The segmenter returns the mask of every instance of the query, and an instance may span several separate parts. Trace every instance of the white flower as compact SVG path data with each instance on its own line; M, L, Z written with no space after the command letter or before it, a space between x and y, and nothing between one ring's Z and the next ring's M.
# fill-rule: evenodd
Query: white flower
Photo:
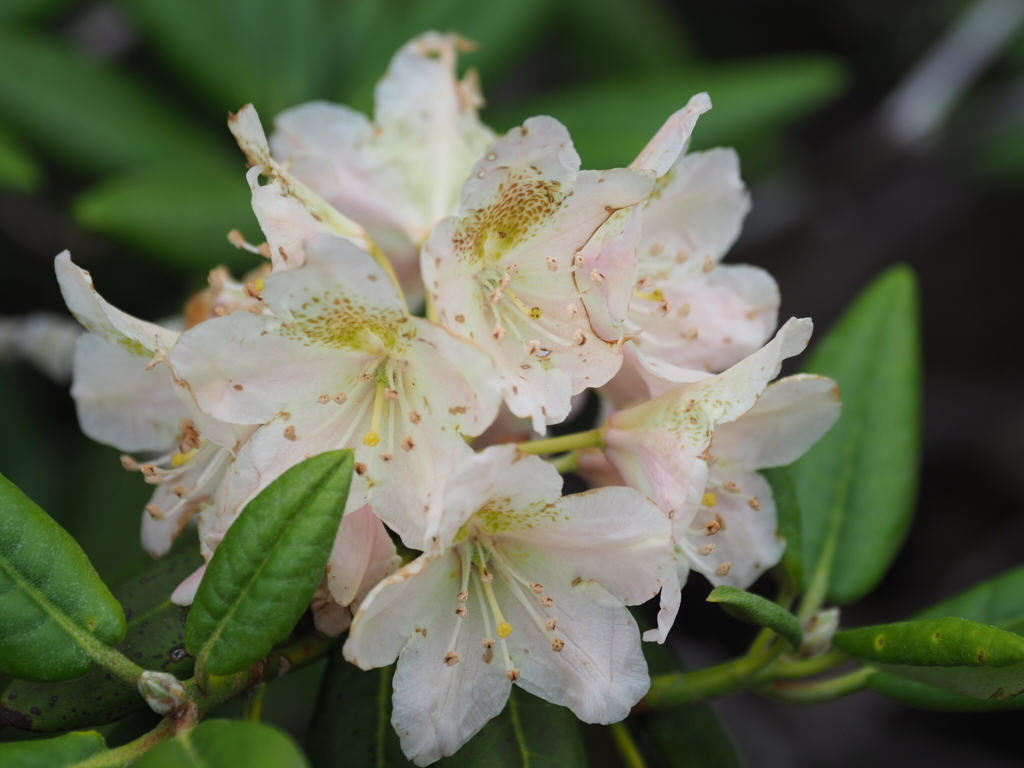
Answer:
M55 268L59 285L70 311L89 332L78 338L75 350L72 393L83 432L94 440L128 452L157 454L141 463L126 455L121 459L127 469L140 470L148 482L158 486L142 517L142 546L154 556L163 556L192 516L213 502L236 448L252 430L213 420L179 398L170 367L155 362L164 359L179 337L179 332L129 316L106 302L95 289L89 273L74 265L67 250L56 257ZM220 305L218 298L208 306Z
M672 116L630 167L656 170L659 178L642 213L642 231L636 244L636 282L631 292L626 329L635 337L627 349L627 361L637 366L655 397L675 385L693 379L686 371L717 372L726 369L762 346L776 328L779 295L776 283L765 270L745 265L718 265L738 236L743 220L750 208L749 195L739 174L739 161L734 151L725 148L690 154L684 154L699 115L712 108L707 94L697 94L686 107ZM608 389L623 404L627 396L625 382L613 382Z
M675 518L691 515L703 493L707 469L705 461L717 425L735 420L752 408L770 381L777 376L783 360L802 352L810 337L812 325L809 319L791 319L767 345L721 374L685 384L647 402L613 414L608 420L604 437L607 458L630 486L642 491Z
M564 126L550 117L535 117L496 141L474 167L464 186L458 215L440 221L424 245L421 258L424 280L445 325L476 340L493 354L501 376L504 399L514 415L532 418L535 431L544 434L546 425L561 422L569 412L571 395L608 382L621 365L621 336L601 337L602 327L594 326L584 299L605 280L598 271L581 269L586 261L581 251L614 212L641 202L651 190L654 173L640 170L579 171L580 159Z
M725 584L742 588L750 586L764 571L780 561L786 543L778 536L776 507L771 487L756 470L789 465L800 457L830 429L841 413L838 387L832 379L811 375L798 375L779 380L768 387L754 406L734 421L719 424L715 429L710 449L708 478L695 515L690 521L681 516L674 520L681 581L685 581L687 570L692 569L704 574L713 585Z
M387 578L369 594L356 615L343 653L364 670L393 663L397 657L392 720L407 756L421 766L453 753L504 708L512 682L549 701L568 707L584 722L609 723L623 719L649 688L649 677L640 647L640 632L624 605L643 603L663 589L678 595L668 519L655 505L631 489L611 488L559 498L562 481L556 470L540 459L518 453L514 446L499 446L468 459L448 478L443 495L435 498L431 516L433 549Z
M500 400L497 378L486 352L430 322L408 315L398 291L372 257L343 239L323 234L306 245L306 266L271 275L263 281L264 314L237 312L204 323L184 333L171 352L171 365L201 410L230 423L265 424L240 451L232 471L232 500L225 512L231 516L282 472L309 456L341 447L355 448L356 468L347 508L351 511L366 503L413 548L423 549L426 511L444 479L471 452L462 435L476 436L494 420Z
M347 107L318 101L298 106L277 116L271 145L275 158L340 212L363 225L391 260L404 288L412 296L420 296L419 247L437 221L456 212L460 188L477 158L481 156L495 135L478 121L477 109L482 103L474 71L458 82L455 72L457 52L470 46L457 35L428 32L412 40L396 53L384 78L377 84L375 121Z

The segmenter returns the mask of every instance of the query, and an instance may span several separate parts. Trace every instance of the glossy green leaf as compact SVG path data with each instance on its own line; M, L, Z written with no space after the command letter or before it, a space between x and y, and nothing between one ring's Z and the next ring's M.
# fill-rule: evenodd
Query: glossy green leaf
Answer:
M799 649L803 642L802 631L798 620L794 615L777 604L762 597L731 586L722 585L714 588L707 598L708 602L719 603L727 613L743 621L761 626L768 627L787 640L795 649Z
M782 565L794 590L799 592L802 587L804 557L801 513L795 487L788 467L777 467L759 471L771 486L778 517L778 530L787 543L782 560Z
M880 672L868 679L868 687L886 697L910 706L928 710L943 711L975 712L998 711L1024 708L1024 696L1018 696L1008 700L1001 700L996 698L981 700L952 692L884 672Z
M881 670L900 677L978 699L1008 700L1024 691L1024 637L981 623L954 617L946 617L859 628L836 633L832 641L838 648L870 661Z
M743 763L729 734L723 727L713 709L708 704L686 704L670 708L646 711L638 716L641 728L666 768L741 768ZM643 643L643 651L652 677L685 671L685 667L667 646L654 643ZM633 614L642 630L650 629L654 624L635 609Z
M24 135L73 166L88 171L102 171L164 156L203 158L223 157L228 144L219 145L210 137L183 119L180 114L151 94L151 90L122 74L42 38L29 34L5 30L0 33L0 71L19 74L0 78L0 113Z
M314 768L332 768L341 764L348 768L412 766L402 753L398 737L390 723L393 667L363 671L344 660L340 645L333 653L321 686L307 741L307 749ZM577 721L569 710L549 703L513 687L509 701L502 713L491 721L457 753L434 764L442 768L582 768L586 763Z
M210 562L191 609L186 628L186 648L210 674L225 675L239 671L263 658L277 641L285 639L307 607L321 581L347 499L353 466L351 450L325 452L306 460L286 471L248 504L222 540Z
M127 628L122 608L99 578L79 546L71 537L12 483L0 474L0 617L0 669L22 678L37 680L66 680L85 674L98 650L121 641Z
M184 645L185 622L189 608L171 604L169 595L179 583L204 562L194 545L150 565L143 571L114 588L113 593L123 606L127 624L125 638L116 648L125 656L146 669L169 672L182 679L191 677L195 659L186 653ZM95 664L83 678L61 683L35 683L19 680L12 681L0 696L0 723L35 731L53 731L98 726L117 721L136 711L149 709L135 687Z
M0 126L0 188L11 187L25 191L30 191L37 188L43 176L42 170L32 157L26 148L9 133Z
M191 730L158 744L133 765L133 768L210 768L214 766L243 766L247 768L306 768L309 764L297 744L286 734L276 728L259 723L228 720L207 720Z
M715 108L701 117L694 135L694 149L723 145L737 146L746 164L749 143L761 141L771 132L783 128L840 93L845 79L839 62L823 57L788 57L711 66L694 66L674 72L649 73L641 78L618 79L563 91L494 115L485 112L485 118L499 130L506 130L533 114L549 114L565 123L586 168L604 168L628 165L672 113L684 106L692 94L708 91Z
M50 739L4 743L0 743L0 765L4 768L69 768L98 754L106 749L105 741L101 735L95 731L71 733Z
M263 260L243 250L237 250L227 240L228 231L237 228L253 242L262 242L251 206L250 190L245 180L243 164L239 162L237 170L225 169L219 165L199 164L188 161L174 164L148 164L109 177L83 194L75 201L74 212L77 221L86 228L104 232L145 250L166 262L193 273L222 264L238 270L259 264Z
M840 386L844 412L834 427L790 469L803 517L802 526L806 579L827 580L829 599L841 604L853 601L870 591L881 579L900 548L911 521L917 487L920 413L920 360L916 279L909 267L899 266L889 269L862 292L815 349L804 370L834 378Z

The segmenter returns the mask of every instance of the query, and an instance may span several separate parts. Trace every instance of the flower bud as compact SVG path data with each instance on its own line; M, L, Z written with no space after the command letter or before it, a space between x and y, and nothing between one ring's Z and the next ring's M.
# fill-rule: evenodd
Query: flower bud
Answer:
M140 677L138 683L138 690L154 712L165 716L179 707L187 701L188 697L185 687L176 677L167 673L152 671L145 671Z

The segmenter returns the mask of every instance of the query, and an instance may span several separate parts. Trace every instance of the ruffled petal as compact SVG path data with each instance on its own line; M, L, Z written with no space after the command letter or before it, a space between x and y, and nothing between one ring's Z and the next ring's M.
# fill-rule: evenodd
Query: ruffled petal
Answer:
M373 513L368 504L343 516L327 566L327 582L330 594L339 605L348 606L360 596L364 596L387 575L397 569L400 562L396 549L381 521Z

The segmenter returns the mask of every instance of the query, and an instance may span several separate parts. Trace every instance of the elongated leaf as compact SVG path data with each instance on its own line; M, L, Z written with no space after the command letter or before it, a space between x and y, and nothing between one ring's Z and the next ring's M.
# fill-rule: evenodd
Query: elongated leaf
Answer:
M193 544L184 551L152 564L143 571L114 588L113 593L123 606L128 630L116 650L144 668L172 673L182 679L191 677L195 659L186 653L184 646L185 622L189 608L171 604L169 597L175 587L204 561ZM62 683L35 683L19 680L12 681L0 696L0 723L35 731L51 731L98 726L117 721L136 711L147 710L148 706L135 687L94 664L83 678Z
M668 768L741 768L743 763L730 736L708 704L687 704L671 708L645 712L639 716L642 731L650 741L662 763ZM654 643L643 643L643 651L651 676L670 674L685 671L685 667L667 646ZM637 610L632 610L642 631L650 628L654 625Z
M862 292L806 362L806 370L837 379L842 394L843 414L835 426L790 469L800 503L806 575L820 570L828 579L828 596L838 604L853 601L870 591L882 578L899 549L910 524L916 492L919 459L920 373L916 278L908 267L898 266L887 271Z
M64 680L81 676L89 670L93 650L120 642L127 629L121 606L102 582L75 541L12 483L0 474L0 617L0 669L22 678L37 680Z
M225 148L181 118L179 114L150 95L146 88L118 73L39 37L3 30L0 34L0 71L19 75L0 78L0 112L25 135L75 167L90 171L101 171L163 156L216 158L223 156Z
M692 94L708 91L715 107L700 119L694 138L694 149L723 145L737 146L747 167L749 150L773 131L786 126L839 93L845 79L839 62L818 56L784 59L778 58L714 66L697 66L628 79L619 79L561 92L496 114L484 113L495 128L505 130L534 114L550 114L567 125L585 168L604 168L626 165L635 157L670 114L683 107Z
M935 618L947 616L955 616L992 625L1024 636L1024 567L1019 567L994 578L982 582L955 596L925 610L916 615L917 619Z
M186 162L170 164L149 164L109 177L80 196L75 202L74 211L77 221L87 228L104 232L141 248L164 261L190 272L208 269L221 263L238 270L259 264L261 259L245 251L236 249L227 242L227 232L236 228L256 243L261 240L250 202L250 191L246 183L242 165L235 171L215 165Z
M391 690L392 666L365 672L344 660L339 646L332 655L322 682L307 741L309 756L315 768L332 768L341 764L348 768L412 766L404 756L391 721ZM582 768L586 761L576 719L569 710L548 703L513 686L509 701L502 713L490 722L459 751L435 764L441 768Z
M760 470L771 486L777 512L779 532L786 541L786 548L783 555L782 564L794 589L799 592L802 588L804 556L801 513L795 487L788 466Z
M894 674L881 672L872 676L868 681L868 686L877 693L907 705L927 710L972 712L998 711L1024 708L1024 695L1007 700L993 699L982 700L951 692L922 683L900 677Z
M762 597L731 586L722 585L715 588L707 598L707 602L718 603L731 615L746 622L770 628L788 641L795 649L799 649L803 642L802 630L796 617L784 608Z
M100 753L106 749L105 741L101 735L95 731L71 733L52 739L6 743L0 743L0 764L6 768L69 768Z
M353 464L351 450L323 452L289 469L248 504L237 521L231 526L209 564L188 617L185 646L211 674L224 675L239 671L264 657L275 643L285 638L306 609L322 578L347 499Z
M226 720L206 720L194 729L159 744L133 764L133 768L209 768L213 766L243 766L247 768L306 768L309 764L299 748L289 736L276 728L261 723Z
M953 617L946 617L867 627L836 633L832 640L838 648L871 661L879 668L894 675L974 698L1005 700L1024 692L1024 637L977 622Z
M41 169L26 149L5 130L0 125L0 187L12 187L26 191L30 191L36 188L41 180L43 174Z

